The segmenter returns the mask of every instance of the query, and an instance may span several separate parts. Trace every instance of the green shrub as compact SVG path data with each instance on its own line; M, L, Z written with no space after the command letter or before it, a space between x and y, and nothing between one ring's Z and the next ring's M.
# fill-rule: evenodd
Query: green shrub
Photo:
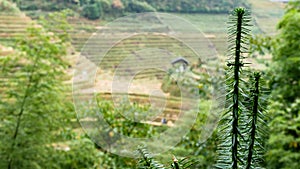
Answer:
M47 11L59 11L66 8L66 5L62 3L58 3L49 2L45 3L41 6L41 8L42 10Z
M98 4L93 4L89 5L85 5L83 8L83 14L82 14L83 16L88 18L89 19L93 20L101 18L100 17L100 11L97 5Z
M79 0L79 4L80 6L84 6L84 5L88 4L89 0Z
M80 138L82 139L74 140L65 143L55 144L54 149L51 146L52 150L52 154L49 154L48 160L45 166L43 167L58 169L68 169L66 168L79 169L86 168L91 169L100 167L100 155L99 151L95 148L94 144L90 139L86 138Z
M272 37L271 44L272 44L271 53L273 56L269 69L270 81L270 86L272 90L272 96L269 108L270 116L272 119L269 124L270 128L270 137L268 143L268 147L269 149L267 154L268 164L268 168L272 169L279 168L287 169L288 168L299 168L300 153L299 155L300 147L300 93L299 95L300 87L300 78L299 74L300 68L300 59L299 55L300 45L299 47L300 39L299 29L300 27L300 1L292 1L287 7L285 14L278 25L279 34L275 37Z
M26 2L28 3L24 3L20 4L19 8L22 10L29 10L27 11L32 10L38 10L39 8L37 3L31 2Z
M135 12L139 13L144 12L153 12L157 10L154 8L146 2L141 2L136 0L132 0L129 2L128 3L125 9L125 10L129 12Z
M16 5L16 4L13 3L6 0L0 0L0 13L11 14L20 14L20 10L19 9Z
M112 9L111 5L112 6L111 2L108 0L100 0L96 2L98 6L99 9L103 9L102 10L106 15L106 13L110 13Z

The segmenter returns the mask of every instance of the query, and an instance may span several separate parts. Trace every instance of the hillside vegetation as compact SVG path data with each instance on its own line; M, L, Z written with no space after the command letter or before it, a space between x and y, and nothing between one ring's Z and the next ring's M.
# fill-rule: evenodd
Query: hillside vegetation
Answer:
M0 0L0 12L1 16L3 14L18 15L21 13L19 9L16 5L16 4L13 3L9 1L5 0Z
M61 0L63 1L53 0L50 1L46 0L38 0L26 1L14 0L22 11L34 11L38 10L47 11L56 11L64 9L69 8L73 10L90 19L95 19L109 17L114 17L121 16L129 12L151 12L155 11L166 12L193 13L228 13L228 11L236 6L245 6L249 7L245 0L236 1L232 0L209 0L211 1L203 0L176 0L172 1L166 0Z
M226 13L236 6L248 6L245 0L236 1L232 0L209 0L211 1L203 0L176 0L172 1L166 0L142 0L154 7L159 11L170 12L192 13Z

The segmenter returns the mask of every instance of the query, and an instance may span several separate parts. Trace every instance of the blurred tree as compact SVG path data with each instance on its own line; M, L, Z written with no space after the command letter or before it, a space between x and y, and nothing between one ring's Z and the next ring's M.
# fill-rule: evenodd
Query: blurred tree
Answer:
M269 106L270 117L272 118L271 122L269 123L271 132L268 144L269 144L269 150L267 154L268 164L268 168L274 169L277 168L299 168L300 153L299 155L300 147L300 115L299 117L300 109L300 63L300 19L300 1L289 2L284 16L278 25L278 28L280 32L278 36L272 41L273 46L271 51L273 58L269 71L272 78L270 81L270 86L272 90L272 100Z
M82 139L75 138L75 134L70 127L70 120L75 118L75 114L71 113L73 109L70 101L66 97L66 86L63 82L66 78L66 71L68 64L65 57L69 41L65 31L70 27L62 20L66 19L67 11L53 14L47 18L49 26L46 26L46 22L42 22L45 26L35 25L29 28L22 38L18 40L15 46L15 52L9 56L0 56L0 75L1 79L0 102L0 168L28 169L47 168L97 168L97 157L98 152L92 142Z
M6 89L2 91L0 106L1 113L0 118L2 122L0 131L1 141L0 151L1 150L0 168L39 168L41 164L46 162L46 158L49 153L47 145L51 146L53 140L54 132L64 125L63 120L64 105L65 101L62 93L64 89L62 83L61 79L67 65L62 56L66 53L66 49L64 43L59 39L51 34L46 32L43 28L35 26L36 27L29 28L23 38L18 41L16 47L17 52L11 56L1 57L1 77L5 79L1 87Z
M138 13L145 12L152 12L156 11L155 8L154 8L146 2L136 1L138 0L130 0L129 2L128 0L127 8L126 6L125 10Z
M0 0L0 14L9 15L20 15L21 13L19 9L16 4L14 4L19 2L17 1L14 3L13 3L7 0Z
M102 9L103 8L99 9L97 4L88 4L83 6L83 11L82 15L87 18L92 20L99 19L101 15L101 11Z

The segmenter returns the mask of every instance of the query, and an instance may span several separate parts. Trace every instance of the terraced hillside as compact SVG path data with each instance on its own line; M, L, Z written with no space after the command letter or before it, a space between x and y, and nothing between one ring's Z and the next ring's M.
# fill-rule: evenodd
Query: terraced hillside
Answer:
M26 27L31 25L33 23L31 19L31 18L28 17L24 15L25 16L10 15L6 15L0 14L0 43L8 46L12 45L14 41L18 38L23 35L26 30Z
M101 36L97 36L97 33L92 33L87 30L83 30L78 23L79 20L73 19L72 24L81 30L79 34L74 34L73 44L77 46L82 46L81 42L85 42L86 34L92 35L90 41L93 41L93 44L87 43L83 50L83 54L88 53L89 57L86 61L78 64L82 69L88 67L85 72L93 72L94 66L90 66L97 62L97 70L95 77L87 75L87 73L82 77L82 81L78 81L76 90L80 91L79 96L84 99L94 92L99 93L101 97L104 93L105 98L109 98L113 101L113 97L108 95L109 92L117 93L115 97L119 99L126 97L126 93L129 93L129 98L136 96L130 101L142 104L149 104L152 97L159 97L166 99L168 103L170 99L174 103L173 105L181 105L182 103L180 99L175 96L171 96L169 92L162 95L155 95L155 93L150 93L154 90L162 90L164 79L167 75L167 71L160 71L157 69L150 69L159 65L171 66L171 61L179 56L183 56L190 61L193 66L197 65L199 61L191 49L190 49L181 42L164 34L155 33L146 35L138 34L131 36L111 46L108 52L103 57L99 56L99 48L108 46L109 44L106 40L101 40ZM165 116L170 122L174 123L177 118L180 114L180 107L175 108L171 106L172 104L166 104L163 114L160 115L154 119L153 124L161 124L160 122ZM132 77L131 83L128 87L128 91L113 91L112 86L117 83L119 83L113 80L116 75L124 78L128 80ZM168 51L167 53L151 53L154 51L143 51L143 49L153 49L155 48ZM99 23L100 26L95 26L99 34L107 28ZM114 39L118 39L118 34L108 33L106 37L111 37ZM91 84L83 80L88 76L88 78L94 79L94 83ZM191 35L189 41L195 41L195 36ZM200 46L203 51L207 51L207 46ZM125 28L126 26L120 25L117 29ZM140 27L147 28L146 23L144 26L142 23ZM101 63L98 63L99 58L96 57L101 57ZM204 35L201 35L202 39L205 39ZM170 53L176 54L173 57ZM203 44L208 43L205 40ZM197 84L193 87L196 88ZM81 21L83 24L84 20Z
M170 59L163 60L161 56L146 52L150 60L145 60L140 62L143 58L138 59L140 54L139 51L145 48L156 48L165 49L176 54L170 58L174 59L179 56L183 56L190 60L192 66L199 64L199 60L194 60L195 56L193 52L182 43L176 39L168 37L162 34L153 34L149 35L138 35L132 36L118 43L113 45L106 55L102 58L101 63L88 57L89 62L85 63L78 63L78 65L92 69L96 67L97 70L92 85L87 83L83 80L78 88L82 94L82 98L85 99L85 93L98 93L100 97L113 100L113 95L111 95L111 90L114 74L117 70L119 76L133 77L132 84L128 89L129 96L128 97L131 102L136 102L142 104L149 104L151 99L159 100L163 97L168 97L165 112L153 119L154 124L159 124L162 119L166 118L174 124L180 113L178 105L181 103L178 98L167 93L161 94L149 96L152 90L160 90L164 81L164 77L167 75L165 71L160 71L156 69L147 69L137 73L137 71L145 68L145 63L151 66L161 64L170 65ZM212 42L211 47L216 49L220 55L224 55L226 48L226 27L227 15L221 14L178 14L182 17L191 22L204 33L203 35L204 39L208 39ZM255 19L255 23L259 28L253 32L272 34L275 32L274 25L280 17L282 13L282 8L280 4L275 4L266 0L248 0L252 4L253 14ZM72 56L72 60L77 58L81 50L91 36L97 37L96 31L100 32L106 29L105 22L99 21L91 21L78 17L69 17L69 23L75 28L69 32L72 39L72 43L76 50L75 54ZM0 17L0 44L7 46L12 45L15 39L19 38L24 32L27 26L31 25L33 22L29 17L23 16L2 15ZM94 43L93 49L96 49L106 45L99 42ZM115 91L116 98L123 98L126 94ZM98 53L91 48L91 52L95 55ZM91 66L91 62L100 64ZM87 75L83 75L83 79L87 77ZM194 37L190 36L192 42Z

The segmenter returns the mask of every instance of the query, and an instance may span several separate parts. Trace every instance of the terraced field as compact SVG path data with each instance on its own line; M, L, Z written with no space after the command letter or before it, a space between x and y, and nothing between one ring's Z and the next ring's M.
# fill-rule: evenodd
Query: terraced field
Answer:
M111 90L113 79L116 75L129 78L133 76L132 85L127 88L129 95L128 97L131 102L137 102L141 104L149 104L151 99L158 101L162 98L161 93L157 95L153 94L150 89L155 90L161 90L161 88L166 72L158 69L151 69L151 66L160 65L169 65L165 68L170 68L170 64L171 60L179 56L183 56L190 61L192 66L200 63L196 58L192 50L177 39L153 32L154 33L149 35L138 34L125 39L113 45L101 60L95 60L99 48L108 44L101 43L104 41L94 42L94 46L86 46L85 51L87 47L91 47L91 52L84 63L77 63L88 70L96 69L94 77L89 77L83 73L82 77L82 81L76 81L79 83L78 88L82 94L83 100L85 94L98 93L100 97L107 99L112 99ZM184 18L194 24L199 30L203 32L203 39L212 41L211 47L216 49L220 55L225 55L226 51L226 27L227 15L213 14L175 14ZM263 33L271 35L275 33L274 25L283 14L282 5L273 3L266 0L248 0L252 5L253 11L254 23L257 27L252 31L256 33ZM101 31L107 29L104 22L93 22L85 19L73 17L69 18L69 22L75 29L69 32L72 38L72 43L77 52L72 57L73 63L79 55L79 53L91 36L97 37L96 31ZM33 21L29 18L25 16L8 16L0 15L0 44L7 46L12 45L14 40L19 37L25 32L26 26L31 25ZM179 98L172 96L168 93L164 93L164 97L168 98L164 113L154 118L153 124L159 124L162 118L167 118L170 122L175 122L180 113L178 105L181 103ZM169 51L171 53L165 55L169 59L164 59L156 53L151 53L151 51L142 51L146 48L156 48ZM127 96L117 91L113 93L119 98ZM87 83L84 79L93 78L93 83ZM196 36L191 35L190 42L194 41ZM199 61L205 66L205 60ZM141 57L141 50L146 57ZM140 26L147 28L148 24ZM115 37L112 33L110 36ZM121 24L119 28L123 28Z
M253 17L255 21L255 24L258 25L261 32L261 33L269 35L274 35L276 32L276 24L283 15L284 14L284 10L283 9L285 5L283 3L267 1L268 0L248 0L251 4L252 5L252 9Z
M31 25L32 24L32 20L28 17L24 16L4 15L0 15L0 44L8 46L12 45L14 41L18 38L23 35L26 30L26 27Z
M168 75L169 70L173 68L172 61L179 57L183 57L189 61L190 65L196 68L199 63L203 65L207 64L207 60L200 60L194 50L187 45L197 46L197 49L203 57L216 57L214 49L210 49L210 44L202 34L197 34L192 31L183 35L184 42L174 36L172 28L162 24L158 18L154 16L145 16L143 23L138 23L133 19L129 18L125 18L125 22L121 22L113 23L105 27L100 27L98 32L94 34L85 45L81 52L80 60L76 67L79 71L78 76L75 75L75 83L76 95L87 99L91 93L119 93L117 98L121 98L129 92L129 98L133 95L140 96L133 99L131 103L135 102L139 104L149 104L151 99L151 104L154 102L158 103L165 99L167 103L171 100L175 104L166 104L163 114L155 117L153 122L157 122L161 121L163 117L167 117L169 121L173 122L180 114L184 109L182 104L181 97L177 98L169 92L163 92L162 87L164 80ZM175 31L182 31L183 26L178 26ZM131 22L134 27L132 31L130 27ZM157 100L152 99L154 97L156 98L163 97ZM177 105L177 108L173 106L171 105ZM196 84L193 88L197 88ZM79 72L85 72L84 74Z

